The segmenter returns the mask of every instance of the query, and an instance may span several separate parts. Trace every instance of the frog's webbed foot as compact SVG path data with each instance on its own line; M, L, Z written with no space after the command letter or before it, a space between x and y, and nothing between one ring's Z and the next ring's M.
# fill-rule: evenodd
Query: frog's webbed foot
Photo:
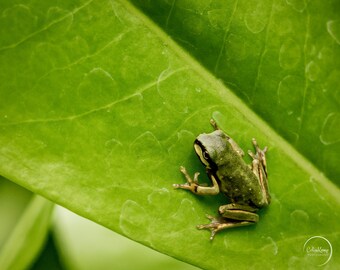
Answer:
M200 195L215 195L219 193L219 187L214 175L210 175L210 178L212 182L213 186L204 186L199 184L198 181L199 172L194 173L194 177L192 180L186 169L182 166L181 165L180 170L185 177L187 181L187 183L183 184L173 184L173 187L188 190L190 190L192 193Z
M209 229L211 232L210 240L213 240L215 235L218 231L222 229L221 226L221 224L223 224L222 218L216 218L210 215L206 215L207 218L211 220L211 223L207 224L201 224L196 226L198 230L199 229Z
M254 223L252 222L246 221L242 221L227 219L222 217L218 217L218 218L208 215L205 216L212 221L210 222L212 223L197 225L198 230L199 229L208 229L211 231L210 240L213 240L217 232L225 229L235 227L246 226Z
M200 229L209 229L211 232L210 240L213 240L214 236L218 231L230 228L250 225L258 222L259 218L256 213L257 209L247 205L242 205L234 203L230 203L232 204L223 205L219 207L219 212L221 216L217 217L218 218L208 215L207 214L207 218L211 220L211 223L209 224L198 225L197 228Z
M198 172L197 171L194 175L194 179L191 178L185 168L185 167L181 166L180 169L180 170L185 177L187 181L187 183L183 184L173 184L173 187L176 188L184 189L189 190L194 193L196 193L199 185L198 184L198 177L200 173Z

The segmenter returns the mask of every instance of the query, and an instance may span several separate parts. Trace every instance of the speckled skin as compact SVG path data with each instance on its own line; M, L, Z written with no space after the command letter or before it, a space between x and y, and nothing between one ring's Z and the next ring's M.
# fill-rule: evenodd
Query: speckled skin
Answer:
M248 205L260 208L269 204L270 200L269 195L266 190L264 192L261 188L259 176L254 173L250 167L246 164L241 155L237 153L229 142L230 138L225 133L220 130L217 130L208 134L202 134L198 136L195 143L200 144L208 153L211 160L207 161L211 164L211 168L207 168L212 174L216 175L220 189L220 192L224 193L233 203Z
M196 172L192 180L185 168L181 166L180 170L188 181L184 184L174 184L174 188L186 189L197 195L215 195L221 192L229 198L231 203L219 207L219 211L220 217L207 216L211 221L211 223L196 226L199 229L209 229L211 233L210 239L212 240L218 231L233 227L246 226L258 222L259 217L255 212L259 209L270 204L270 197L267 180L267 168L265 154L267 150L266 146L263 150L259 148L255 139L252 141L256 151L255 154L250 151L248 153L253 159L251 166L247 165L243 159L243 151L228 135L218 128L214 120L210 120L215 132L199 134L194 143L194 148L200 160L206 168L206 171L212 183L210 187L203 186L198 183L198 177L199 173Z

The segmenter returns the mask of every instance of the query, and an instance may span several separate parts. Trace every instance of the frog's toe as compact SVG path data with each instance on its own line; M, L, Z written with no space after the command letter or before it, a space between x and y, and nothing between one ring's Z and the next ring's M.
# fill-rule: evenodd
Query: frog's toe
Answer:
M209 224L205 224L197 225L197 229L207 229L211 231L210 240L213 240L216 234L220 229L219 226L220 228L220 223L212 221L213 222ZM212 220L216 220L214 219L216 218L212 217L211 216ZM210 220L210 217L209 218Z
M213 223L220 223L221 222L220 218L215 217L208 214L206 214L206 218L207 218Z
M213 229L217 229L221 223L223 223L221 219L222 218L217 218L213 216L206 214L206 217L212 222L208 224L205 224L197 225L197 228L200 229L208 229L212 230Z
M181 187L181 184L173 184L173 186L172 184L173 188L177 189Z
M184 184L173 184L173 188L177 189L181 189L188 190L194 193L196 192L197 188L198 185L192 181L190 182L188 182Z
M213 229L212 231L211 229L211 233L210 240L212 241L214 239L215 235L216 234L218 230L217 229Z
M180 172L185 175L188 174L185 167L184 166L180 166Z

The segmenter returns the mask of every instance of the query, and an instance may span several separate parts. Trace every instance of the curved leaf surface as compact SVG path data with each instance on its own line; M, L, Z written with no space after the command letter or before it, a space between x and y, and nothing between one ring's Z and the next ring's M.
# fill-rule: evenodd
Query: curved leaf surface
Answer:
M2 20L7 25L0 41L0 65L4 71L0 75L2 82L0 96L0 174L33 191L79 214L146 245L187 262L209 269L244 268L250 264L255 268L267 268L274 263L289 267L301 267L311 264L303 249L303 245L309 237L321 234L331 242L335 251L339 246L337 226L340 192L332 183L229 90L202 67L149 20L126 1L97 1L59 2L57 6L37 2L15 4L2 1ZM221 197L198 198L190 194L172 189L172 184L184 181L178 170L179 165L185 165L191 173L201 170L203 182L204 170L193 153L192 144L196 134L210 131L209 120L211 115L244 148L250 148L250 138L256 137L260 145L268 145L269 183L273 200L269 208L261 212L261 219L258 225L222 233L211 243L208 239L209 233L196 230L194 225L206 222L204 215L216 212L218 205L227 202ZM339 256L333 256L328 265L339 266Z
M262 1L250 0L178 1L174 0L148 1L130 0L154 20L171 36L217 77L222 79L224 83L300 152L311 161L335 183L340 186L340 154L340 130L339 126L340 116L340 12L339 1L294 1L268 0Z

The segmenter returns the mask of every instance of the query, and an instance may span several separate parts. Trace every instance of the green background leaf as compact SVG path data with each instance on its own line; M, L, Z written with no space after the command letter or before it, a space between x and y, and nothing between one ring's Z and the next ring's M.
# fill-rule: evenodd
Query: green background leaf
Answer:
M339 249L338 211L340 202L339 190L323 174L307 161L308 155L304 156L295 150L293 141L286 141L271 127L261 119L227 88L127 1L58 2L58 6L37 2L15 4L9 1L1 3L3 31L0 41L1 90L0 95L0 174L13 181L83 216L155 249L203 268L218 269L252 266L256 268L267 268L274 264L296 268L309 266L310 262L303 252L303 244L310 236L323 235L331 242L335 251ZM255 136L261 146L268 145L269 182L273 203L261 213L260 223L255 226L233 230L219 234L212 243L208 241L209 233L196 230L194 225L207 222L203 215L215 213L219 205L227 202L222 196L198 198L186 192L174 191L170 185L184 181L178 170L179 165L185 165L191 174L200 169L204 182L204 170L193 153L192 144L196 134L210 131L209 120L212 115L221 127L245 149L250 148L250 139ZM278 99L274 94L267 93L268 102L274 109L267 113L280 119L281 111L275 105ZM261 69L261 81L275 84L276 77L264 76ZM339 256L334 255L328 265L334 268L339 265ZM259 66L270 68L273 63L261 53L264 63ZM242 75L239 79L252 84L251 76ZM266 107L260 98L255 107ZM338 157L329 154L330 165ZM307 130L300 131L308 137ZM337 150L337 142L331 148ZM202 2L203 9L209 4ZM195 22L191 27L199 27ZM308 128L316 127L308 123Z
M38 195L32 195L27 191L0 177L0 198L1 202L0 207L1 226L0 231L1 235L0 248L0 264L2 269L26 269L34 260L38 253L39 254L43 247L49 230L50 219L54 204Z
M55 218L53 229L53 235L56 240L56 245L62 260L67 269L115 269L124 270L137 269L141 270L145 269L150 270L167 269L190 270L199 269L191 265L182 262L160 253L154 251L109 230L95 223L81 217L61 207L56 207Z

